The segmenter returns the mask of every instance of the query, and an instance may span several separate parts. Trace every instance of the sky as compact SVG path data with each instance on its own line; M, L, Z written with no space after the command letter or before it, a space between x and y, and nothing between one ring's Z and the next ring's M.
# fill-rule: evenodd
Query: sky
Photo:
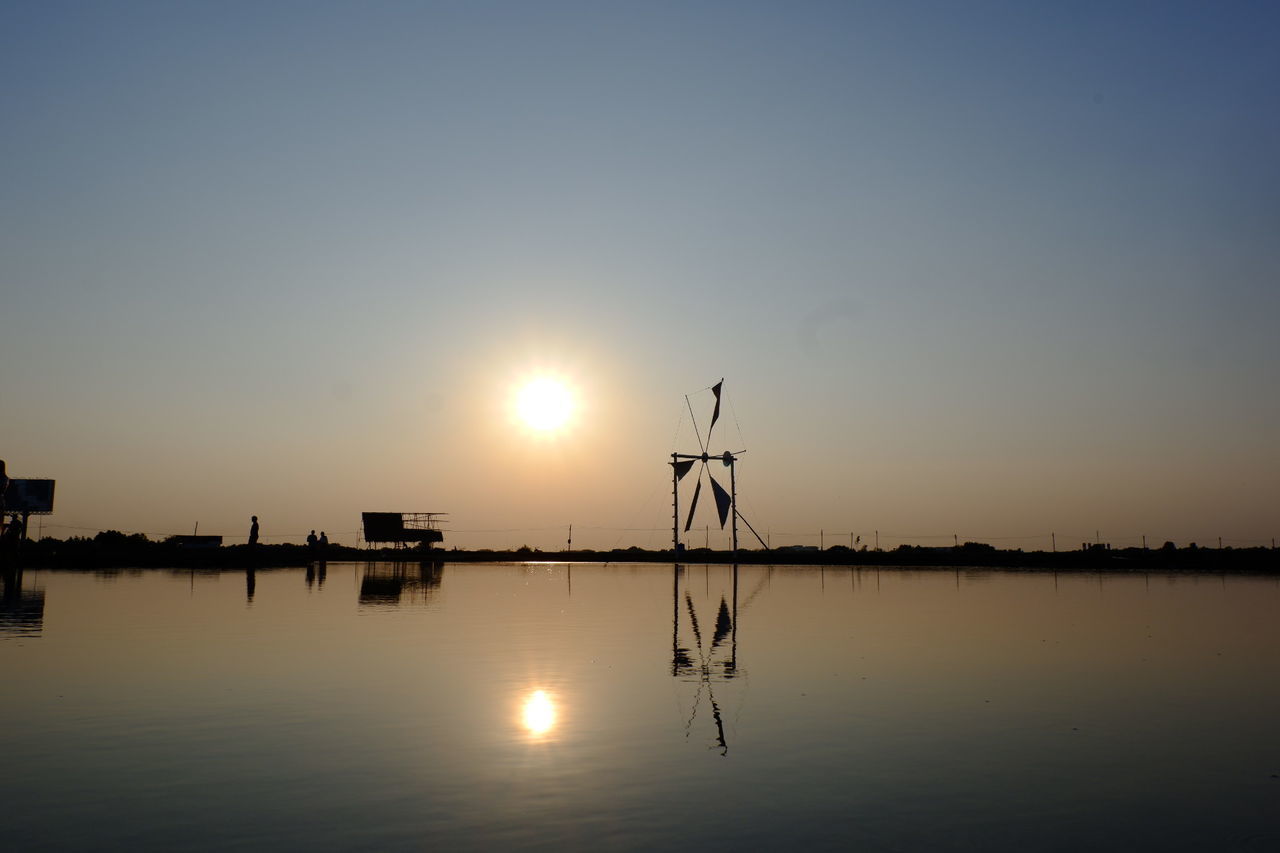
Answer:
M446 547L515 547L581 547L661 547L671 542L671 452L699 452L714 401L707 388L724 377L724 407L710 449L746 450L736 468L741 513L772 544L925 544L972 540L1029 549L1084 542L1258 545L1279 536L1280 306L1280 10L1272 3L645 3L4 2L0 17L0 453L12 476L57 479L56 513L37 522L45 535L217 533L242 542L256 513L266 542L299 541L313 528L354 545L361 511L447 511ZM538 433L513 414L517 390L536 376L563 382L576 402L564 428ZM726 547L708 500L687 541Z

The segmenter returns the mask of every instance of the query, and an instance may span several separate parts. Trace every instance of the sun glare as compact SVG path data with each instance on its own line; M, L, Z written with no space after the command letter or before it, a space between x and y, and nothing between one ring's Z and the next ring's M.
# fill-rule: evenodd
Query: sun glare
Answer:
M522 720L523 724L530 734L536 736L545 735L556 723L556 710L554 704L546 692L542 690L535 690L525 701L522 711Z
M516 411L521 421L530 428L538 432L551 432L567 425L574 410L574 399L569 389L563 382L545 377L539 377L528 382L518 391L516 399Z

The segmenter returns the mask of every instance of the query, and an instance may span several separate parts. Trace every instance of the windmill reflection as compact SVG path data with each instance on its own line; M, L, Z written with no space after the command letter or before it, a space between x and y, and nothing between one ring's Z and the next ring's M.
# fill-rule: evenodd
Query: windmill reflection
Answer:
M425 603L441 585L444 567L438 562L404 563L369 563L365 564L360 584L359 601L360 606L399 606L404 598Z
M730 681L738 675L737 644L739 567L736 563L732 566L730 601L721 593L709 644L705 641L699 616L692 594L686 589L681 597L681 580L686 568L677 563L673 568L673 627L671 676L687 682L696 682L698 686L686 725L686 737L692 728L705 693L709 704L716 731L716 743L722 755L727 755L728 747L720 704L715 696L715 685ZM682 646L680 636L682 611L687 613L694 649Z

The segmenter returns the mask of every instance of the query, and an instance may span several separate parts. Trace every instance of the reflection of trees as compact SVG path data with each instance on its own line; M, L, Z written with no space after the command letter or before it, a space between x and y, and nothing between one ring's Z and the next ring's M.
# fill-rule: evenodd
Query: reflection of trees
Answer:
M444 567L438 562L406 563L370 563L365 564L360 586L359 603L363 606L399 606L406 597L411 601L427 601L441 585Z
M0 637L33 637L41 635L46 592L42 590L23 590L23 574L21 569L9 568L1 571L3 585L0 594Z

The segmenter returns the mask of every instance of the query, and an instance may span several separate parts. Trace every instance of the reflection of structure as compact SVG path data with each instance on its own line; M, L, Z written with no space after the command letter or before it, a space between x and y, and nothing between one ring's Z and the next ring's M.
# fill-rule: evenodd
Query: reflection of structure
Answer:
M45 600L45 592L41 590L22 590L23 574L20 569L9 569L0 573L3 587L0 597L0 638L35 637L41 635Z
M402 603L402 598L407 594L411 600L428 599L441 584L443 575L443 565L438 562L416 563L366 563L361 581L359 599L360 605L379 606L395 606Z
M435 542L443 542L443 535L438 526L440 520L446 513L433 512L419 513L363 512L362 516L364 531L364 539L371 544L381 544L390 543L399 549L417 544L429 550Z
M730 681L739 674L737 658L738 594L739 566L733 564L731 580L731 604L721 595L709 643L704 636L702 625L691 594L686 590L681 601L680 581L686 569L678 563L673 568L673 603L672 676L687 681L696 681L698 685L686 731L691 727L704 693L708 696L717 733L716 742L724 756L728 749L721 710L714 691L714 684ZM680 645L681 610L687 611L695 650ZM694 650L698 656L696 662L691 655Z

